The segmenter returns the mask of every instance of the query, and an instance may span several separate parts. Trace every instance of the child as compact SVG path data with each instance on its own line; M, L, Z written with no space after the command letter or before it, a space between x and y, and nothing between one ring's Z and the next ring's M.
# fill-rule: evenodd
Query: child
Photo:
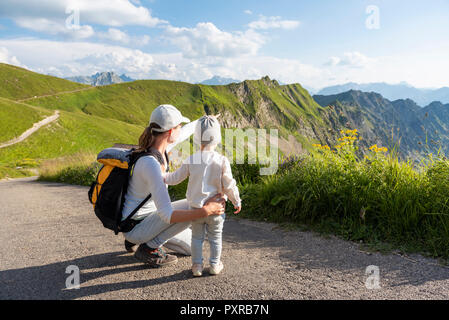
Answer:
M233 214L238 214L241 209L241 201L235 179L233 179L229 160L224 156L214 151L215 148L221 140L220 124L215 116L202 116L196 125L194 135L194 143L200 146L200 150L185 160L179 169L172 173L165 174L165 183L169 185L175 185L183 181L189 176L189 180L187 188L186 198L191 208L201 208L208 199L218 193L222 193L225 199L229 198L233 204L236 210ZM198 219L192 222L192 271L194 276L202 276L203 264L202 250L205 233L207 231L210 248L210 266L209 273L214 275L219 273L223 270L223 265L220 259L222 248L222 232L225 215L214 215L204 218Z

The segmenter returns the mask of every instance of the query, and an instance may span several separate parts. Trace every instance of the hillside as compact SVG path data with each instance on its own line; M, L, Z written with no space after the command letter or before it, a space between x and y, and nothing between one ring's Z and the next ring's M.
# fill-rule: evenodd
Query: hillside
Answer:
M0 97L16 100L31 98L35 96L50 95L60 92L77 90L90 87L85 85L54 77L40 74L18 67L6 64L0 63Z
M0 98L0 143L11 139L20 135L35 123L52 114L52 112L48 110L17 102L4 98Z
M326 109L318 105L308 93L298 84L286 85L282 86L267 77L257 80L246 81L222 86L211 86L164 80L143 80L97 87L93 87L78 85L66 80L41 75L18 68L3 65L0 69L9 74L9 79L14 78L22 79L20 83L23 90L19 91L14 87L5 88L1 94L14 100L2 100L6 106L3 113L8 115L4 120L0 133L3 140L8 140L19 135L42 117L52 114L54 110L61 110L61 117L55 123L41 129L20 144L6 148L0 152L0 162L12 168L17 161L24 158L43 159L65 155L88 150L96 153L102 148L117 142L132 143L136 142L152 111L157 105L168 103L175 105L189 118L195 119L205 114L222 113L221 121L224 128L275 128L279 130L280 136L279 145L281 153L297 153L313 149L312 142L320 142L335 141L337 132L330 129L331 122L325 117ZM339 130L342 126L338 123L335 130ZM27 111L20 116L23 109ZM40 138L46 135L47 140Z
M175 105L184 114L192 120L205 114L222 113L222 125L226 128L236 127L241 128L253 127L258 128L277 128L284 139L288 140L289 135L295 136L306 145L310 145L309 139L316 141L325 141L332 140L332 135L328 131L329 121L321 116L326 109L318 105L308 93L298 84L282 86L266 77L259 80L248 80L240 83L223 86L211 86L164 80L143 80L94 88L90 90L33 99L27 102L31 104L51 109L57 108L68 111L115 119L132 124L146 125L150 114L157 105L167 103Z

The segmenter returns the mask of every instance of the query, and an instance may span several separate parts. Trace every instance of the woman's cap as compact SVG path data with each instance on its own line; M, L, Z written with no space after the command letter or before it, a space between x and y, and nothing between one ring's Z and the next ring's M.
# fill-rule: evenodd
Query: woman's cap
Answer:
M221 130L220 125L218 121L214 116L208 115L201 117L196 125L193 138L195 144L200 145L219 144L221 141Z
M155 123L161 127L160 129L154 128L151 130L159 132L164 132L169 130L175 127L181 123L187 123L191 121L182 115L180 111L174 106L167 104L163 104L165 105L160 105L156 108L153 111L150 118L149 124Z

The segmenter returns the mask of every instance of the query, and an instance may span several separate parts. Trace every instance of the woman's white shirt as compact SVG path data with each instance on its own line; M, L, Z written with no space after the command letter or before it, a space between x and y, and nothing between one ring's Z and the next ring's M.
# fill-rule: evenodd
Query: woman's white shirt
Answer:
M138 211L132 218L138 220L142 219L152 213L156 211L165 222L170 223L171 217L173 210L167 189L168 187L164 182L160 164L154 156L144 156L139 159L135 165L132 176L130 179L128 188L122 213L122 220L126 219L131 212L151 193L151 197ZM167 153L175 146L188 138L193 134L198 119L183 126L176 142L167 146Z
M129 182L128 191L125 198L125 202L122 214L122 219L125 219L151 192L152 196L138 211L133 217L133 219L139 220L153 212L157 212L165 222L170 223L171 215L173 210L167 189L167 185L165 184L162 175L161 166L154 156L142 156L137 162L134 168L132 177Z

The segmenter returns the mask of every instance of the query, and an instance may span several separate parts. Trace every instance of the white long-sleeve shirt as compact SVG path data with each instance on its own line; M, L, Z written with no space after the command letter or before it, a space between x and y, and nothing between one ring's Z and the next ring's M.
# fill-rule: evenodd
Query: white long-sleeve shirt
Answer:
M139 159L135 165L132 176L130 179L122 213L122 221L151 193L151 197L138 211L132 218L138 220L142 219L153 212L157 212L165 222L170 223L171 217L173 210L167 188L168 187L164 182L160 164L154 156L144 156ZM166 151L168 152L175 146L190 137L193 133L198 119L181 127L181 130L177 140L173 143L166 147Z
M241 201L235 179L233 178L229 161L226 157L214 151L204 151L199 151L187 158L175 172L165 174L165 182L169 185L174 185L178 184L189 177L187 189L186 198L190 206L196 208L201 208L206 200L217 193L222 193L237 207L241 205Z

